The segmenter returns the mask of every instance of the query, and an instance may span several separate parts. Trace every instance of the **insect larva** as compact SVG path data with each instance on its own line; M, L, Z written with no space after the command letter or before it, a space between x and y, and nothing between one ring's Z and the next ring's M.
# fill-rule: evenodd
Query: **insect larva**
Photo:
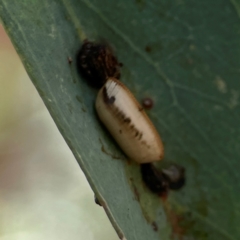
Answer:
M96 101L96 109L99 117L121 148L129 158L139 163L144 163L158 161L162 159L164 155L164 150L162 142L158 133L143 109L129 90L119 81L113 78L109 78L99 92Z

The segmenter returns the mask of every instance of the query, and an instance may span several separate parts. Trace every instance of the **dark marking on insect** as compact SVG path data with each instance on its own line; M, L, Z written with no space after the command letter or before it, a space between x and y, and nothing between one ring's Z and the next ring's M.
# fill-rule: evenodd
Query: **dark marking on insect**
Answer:
M116 107L115 106L114 110L113 110L115 115L121 120L123 124L129 124L131 123L131 119L124 114L121 110ZM130 125L130 128L134 128L134 126L132 125Z
M152 224L151 224L154 231L158 231L158 227L155 221L153 221Z
M121 119L122 119L122 113L120 111L116 111L115 113L118 118Z
M120 68L122 64L118 62L117 58L115 57L111 48L107 44L103 43L98 43L85 40L80 50L77 55L77 67L79 71L83 78L85 78L90 85L95 88L101 88L105 83L108 78L111 77L119 79L120 77Z
M141 140L141 139L143 135L144 134L140 133L138 139Z
M112 107L113 112L119 119L124 120L125 119L125 115L120 109L115 106L114 107L113 109Z
M147 163L145 164L141 164L141 173L142 179L147 187L154 193L158 194L161 196L163 196L167 194L169 188L169 184L168 182L160 170L157 170L151 163Z
M118 115L120 111L116 106L115 110L115 114Z
M131 119L129 117L125 117L127 118L124 118L124 122L128 124L131 123Z
M142 105L144 109L150 110L153 106L154 104L152 99L148 97L146 99L145 97L142 101Z
M107 93L107 90L105 86L103 89L103 99L106 104L113 104L115 101L116 100L114 96L109 97Z
M131 187L132 186L135 197L135 200L140 201L140 194L135 184L134 183L133 179L131 176L129 179L131 183Z
M143 107L140 106L138 109L140 110L138 111L143 111Z
M115 97L113 96L111 96L109 100L109 104L113 104L115 101Z
M119 133L122 134L122 130L120 128Z
M121 110L119 113L120 118L123 120L125 119L125 115Z
M120 112L120 109L116 115L118 116L120 121L123 122L124 122L125 117L126 118L125 114L121 111Z

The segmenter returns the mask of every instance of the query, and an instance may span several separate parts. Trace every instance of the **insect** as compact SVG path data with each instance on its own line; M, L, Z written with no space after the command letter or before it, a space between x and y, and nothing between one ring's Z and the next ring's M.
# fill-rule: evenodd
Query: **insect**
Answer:
M80 73L92 87L100 89L96 99L95 105L98 116L101 121L106 127L120 147L129 158L141 164L141 171L143 180L150 190L156 193L167 191L171 183L171 170L165 171L158 170L152 163L163 159L164 155L164 149L162 141L157 131L140 104L138 102L128 88L119 80L120 76L120 68L122 65L113 54L113 52L111 48L105 44L100 44L85 40L77 56L77 65Z
M112 78L108 78L106 82L99 92L96 101L96 109L99 117L121 148L129 158L139 163L144 163L162 160L164 154L164 148L160 137L157 131L144 111L131 92L127 89L125 85L116 79Z

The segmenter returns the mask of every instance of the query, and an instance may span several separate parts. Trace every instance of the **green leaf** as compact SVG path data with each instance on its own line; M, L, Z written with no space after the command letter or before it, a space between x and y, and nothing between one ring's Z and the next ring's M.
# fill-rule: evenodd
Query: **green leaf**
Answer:
M214 0L210 1L176 0L161 0L103 1L91 0L34 1L0 0L1 19L21 58L29 75L36 87L58 127L84 172L92 188L97 194L120 237L124 235L128 240L165 239L190 239L201 240L240 239L240 176L239 172L240 146L240 113L239 102L240 86L239 82L240 64L240 1ZM94 107L94 102L97 92L89 87L77 73L75 57L85 37L89 39L104 39L113 46L119 59L124 65L121 79L133 92L140 101L145 97L151 97L154 101L154 108L148 112L161 135L165 145L165 163L176 162L186 168L186 185L179 191L170 193L166 200L161 199L147 190L141 180L137 164L127 162L124 155L97 119ZM68 61L69 57L73 59L72 65Z

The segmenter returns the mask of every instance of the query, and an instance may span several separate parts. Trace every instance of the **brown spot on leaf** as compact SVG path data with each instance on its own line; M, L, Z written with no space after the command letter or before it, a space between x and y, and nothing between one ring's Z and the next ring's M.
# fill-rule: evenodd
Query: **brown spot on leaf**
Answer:
M133 185L133 189L135 197L136 200L139 201L140 201L140 195L138 190L134 184Z
M99 139L99 140L102 146L101 147L101 151L109 156L110 156L114 159L120 159L122 158L118 156L111 153L106 150L100 138Z
M174 211L172 209L169 203L170 202L165 202L164 207L167 214L167 216L172 228L172 236L173 240L177 235L178 239L182 240L185 233L185 231L181 226L181 221L183 220L181 216L182 215L179 215Z
M150 110L153 106L153 100L152 99L147 97L148 98L145 98L142 100L142 104L143 108L148 109L146 110Z
M77 56L77 65L79 72L87 81L91 86L97 88L101 88L109 77L120 79L120 68L121 64L118 61L109 45L105 43L98 43L92 42L85 40Z
M68 62L71 66L73 60L72 59L71 57L68 57Z
M131 119L127 117L127 118L124 119L125 124L126 123L130 123L131 121Z
M147 45L145 48L145 51L149 53L152 51L151 47Z
M103 91L103 99L106 104L110 104L109 105L114 103L115 101L116 100L114 96L109 97L107 93L107 91L106 87L104 87L102 93Z
M158 227L155 221L153 221L152 224L151 224L154 231L158 231Z

